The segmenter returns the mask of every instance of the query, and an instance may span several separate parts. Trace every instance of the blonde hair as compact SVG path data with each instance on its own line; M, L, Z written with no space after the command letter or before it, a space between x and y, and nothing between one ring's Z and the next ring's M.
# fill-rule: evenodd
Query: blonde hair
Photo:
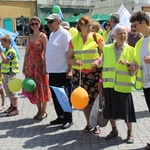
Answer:
M3 41L7 43L11 43L11 39L12 40L10 36L7 34L3 35L0 39L0 41Z

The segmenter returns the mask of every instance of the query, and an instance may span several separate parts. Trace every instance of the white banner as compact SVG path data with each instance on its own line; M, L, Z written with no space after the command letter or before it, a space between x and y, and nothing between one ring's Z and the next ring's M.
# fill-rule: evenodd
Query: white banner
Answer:
M131 15L124 5L122 4L118 10L117 12L120 16L120 25L122 25L128 28L129 30L131 25L131 24L129 20L130 20Z

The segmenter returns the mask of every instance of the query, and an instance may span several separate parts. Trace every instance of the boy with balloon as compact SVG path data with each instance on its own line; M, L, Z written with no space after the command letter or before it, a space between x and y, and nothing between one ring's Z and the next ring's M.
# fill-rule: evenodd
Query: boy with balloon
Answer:
M1 47L0 50L0 55L2 60L1 67L2 68L1 71L4 77L3 82L6 95L9 97L10 101L10 107L3 113L7 113L7 116L15 116L19 114L18 107L17 109L18 103L18 97L16 93L11 91L10 90L8 86L9 81L14 78L19 71L18 57L16 52L17 51L10 47L11 41L12 40L11 38L8 34L4 34L0 39L2 47L7 49L3 52Z

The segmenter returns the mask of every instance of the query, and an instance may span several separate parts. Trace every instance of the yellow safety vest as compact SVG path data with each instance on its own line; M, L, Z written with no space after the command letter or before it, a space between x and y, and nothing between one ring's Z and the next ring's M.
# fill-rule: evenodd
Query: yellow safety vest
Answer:
M129 61L127 62L132 62L134 54L134 48L128 45L125 46L123 51L118 61L116 63L116 58L114 50L114 45L116 43L112 43L114 44L110 44L105 46L104 45L103 52L104 57L103 62L103 72L102 70L103 86L105 88L114 88L114 90L120 92L124 93L128 93L132 92L135 80L135 77L129 73L128 69L126 65L123 65L118 62L123 59Z
M142 44L144 38L143 37L136 43L135 48L135 54L134 52L135 59L137 62L139 67L138 71L136 75L135 88L137 89L141 89L143 87L142 82L142 67L139 66L143 65L141 63L140 56L140 52Z
M103 37L105 44L107 42L110 35L111 31L109 32L107 36L106 35L106 31L103 32Z
M92 69L93 65L91 64L100 57L97 47L98 47L98 45L94 40L92 35L94 34L91 34L89 39L83 44L83 40L81 36L81 33L77 34L72 40L73 49L74 55L74 59L77 60L81 60L83 64L81 69ZM103 38L98 34L96 32L96 38L98 39ZM73 65L72 67L75 69L80 69L80 66L77 66Z
M12 60L9 61L11 62L7 63L7 64L2 61L1 68L1 72L5 74L10 72L11 71L16 74L17 73L19 72L19 68L18 59L16 52L14 49L10 49L5 52L4 53L5 57L7 57L8 53L13 52L14 56Z

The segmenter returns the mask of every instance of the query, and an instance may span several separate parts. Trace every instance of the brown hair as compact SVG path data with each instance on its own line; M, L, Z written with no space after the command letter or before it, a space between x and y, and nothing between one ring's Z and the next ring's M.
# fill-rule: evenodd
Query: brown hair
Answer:
M141 24L144 19L146 23L149 27L149 23L150 19L148 15L149 14L147 14L143 11L137 11L133 13L130 19L130 23L135 22L133 21L137 21Z
M92 19L88 16L82 16L79 20L77 24L77 29L80 33L81 32L80 25L88 24L91 23L92 25Z
M97 29L97 33L101 27L100 23L96 22L98 21L93 21L92 26L93 24L93 27Z
M40 24L40 26L39 31L42 32L43 32L43 30L44 28L42 23L41 22L40 18L39 18L35 16L31 18L29 22L29 23L30 24L32 20L38 21ZM33 34L33 30L29 24L29 26L30 32L32 34Z

